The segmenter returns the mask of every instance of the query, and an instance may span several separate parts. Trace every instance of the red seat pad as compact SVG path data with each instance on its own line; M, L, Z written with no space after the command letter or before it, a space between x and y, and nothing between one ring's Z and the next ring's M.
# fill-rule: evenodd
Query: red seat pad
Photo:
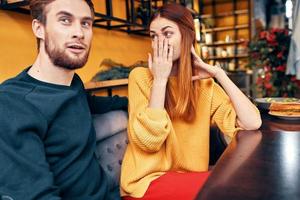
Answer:
M198 193L207 179L211 171L207 171L205 172L190 172L186 173L174 172L168 172L155 180L151 182L149 187L145 194L142 198L135 198L127 196L122 198L125 200L176 200L191 200L195 199Z

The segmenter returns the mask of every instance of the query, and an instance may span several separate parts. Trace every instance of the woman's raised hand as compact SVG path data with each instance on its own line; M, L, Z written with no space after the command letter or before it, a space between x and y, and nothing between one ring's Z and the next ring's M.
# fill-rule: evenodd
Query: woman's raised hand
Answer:
M195 51L194 47L192 45L191 52L193 56L193 59L194 65L197 69L197 74L192 77L192 80L196 80L203 79L212 78L216 76L221 70L221 68L207 64L204 62L203 61Z
M173 46L170 45L168 39L158 39L156 36L152 44L153 52L153 59L150 53L148 55L148 62L149 68L153 76L154 80L163 81L167 81L172 69L173 61L172 59L173 55Z

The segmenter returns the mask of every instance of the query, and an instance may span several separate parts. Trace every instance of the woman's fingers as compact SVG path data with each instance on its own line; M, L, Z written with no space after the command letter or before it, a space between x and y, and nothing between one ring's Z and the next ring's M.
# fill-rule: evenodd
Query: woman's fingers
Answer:
M168 56L169 43L168 39L164 39L163 44L163 59L166 60L167 60Z
M199 80L202 78L198 75L195 76L192 76L192 81Z
M174 54L173 53L173 48L171 51L171 45L170 47L169 40L167 39L158 39L156 36L152 44L154 54L153 55L153 61L155 62L159 60L157 59L164 60L168 60L169 56L170 58L170 53Z
M166 38L162 38L158 39L155 38L152 44L154 53L152 57L149 53L148 56L148 61L149 69L153 76L155 78L163 80L168 78L172 69L173 48L169 44L169 40Z
M174 51L173 53L174 50L172 45L169 45L169 47L167 59L170 63L171 62L173 61L173 55Z
M153 47L153 58L154 56L153 60L156 61L158 56L158 38L156 37L154 38Z
M158 57L162 57L163 55L163 40L161 37L158 42Z
M199 71L195 74L197 75L192 76L192 81L204 79L211 78L212 77L209 73L204 70L200 70L202 71Z
M152 57L151 53L148 53L148 66L151 72L152 72Z

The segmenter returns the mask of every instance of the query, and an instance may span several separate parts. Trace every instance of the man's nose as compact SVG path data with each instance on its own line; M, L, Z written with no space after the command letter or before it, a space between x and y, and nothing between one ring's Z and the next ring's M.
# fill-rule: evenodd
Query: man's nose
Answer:
M73 35L71 36L78 38L84 38L84 34L83 27L82 29L81 23L75 23L73 27L73 31L72 33Z

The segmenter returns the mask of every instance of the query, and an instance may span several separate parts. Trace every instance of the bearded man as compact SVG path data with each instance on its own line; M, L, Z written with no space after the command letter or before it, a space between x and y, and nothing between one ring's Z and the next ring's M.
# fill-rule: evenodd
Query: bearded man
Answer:
M82 81L75 71L85 65L88 59L93 34L92 29L94 17L94 8L91 0L30 0L30 6L32 17L32 29L38 43L38 55L33 65L27 68L15 77L6 81L0 86L0 199L13 200L29 200L33 199L46 200L70 199L75 200L94 200L107 199L106 195L108 190L106 177L95 156L96 146L95 132L92 121L92 114L107 112L113 110L127 108L127 98L115 96L111 97L97 97L88 95L85 91Z

